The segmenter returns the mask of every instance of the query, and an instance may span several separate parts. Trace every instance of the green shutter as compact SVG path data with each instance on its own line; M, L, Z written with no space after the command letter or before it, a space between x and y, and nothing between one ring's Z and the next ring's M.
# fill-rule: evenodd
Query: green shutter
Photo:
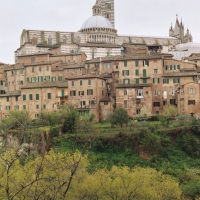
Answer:
M137 76L139 75L139 70L135 70L136 77Z
M146 61L147 65L148 67L149 65L149 60Z
M139 84L139 78L136 78L136 84Z
M39 100L39 94L36 94L36 100Z
M27 82L31 81L30 80L29 76L28 78L27 76Z
M127 67L127 61L124 61L124 67Z
M158 79L158 83L160 83L160 79L158 77L157 81Z
M143 79L143 84L146 84L147 83L147 79Z
M135 66L138 67L139 65L139 61L137 59L135 62Z
M129 75L129 69L128 71L128 77Z
M146 77L146 69L143 69L143 77Z
M51 99L51 93L48 93L48 99Z
M188 105L190 105L190 100L188 100Z
M155 83L155 79L153 77L153 83Z
M172 70L172 65L170 65L170 70Z
M26 98L26 95L23 95L23 99L25 102Z
M62 89L62 97L66 96L65 95L65 91L66 90Z

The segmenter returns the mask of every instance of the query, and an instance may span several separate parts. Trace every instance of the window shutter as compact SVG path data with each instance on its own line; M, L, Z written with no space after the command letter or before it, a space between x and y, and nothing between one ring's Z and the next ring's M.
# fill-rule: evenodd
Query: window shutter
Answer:
M172 65L170 65L170 70L172 70Z
M178 69L180 70L180 65L178 65Z
M128 84L130 84L130 79L128 79Z
M159 84L160 80L158 77L158 80L157 78Z
M124 77L124 71L123 69L122 74Z
M178 83L180 83L180 78L178 78Z
M147 66L149 66L149 60L147 60Z
M128 77L129 75L129 69L128 71Z
M153 83L155 83L155 79L153 77Z
M91 95L93 95L93 90L91 90Z
M188 100L188 105L190 105L190 100Z
M165 67L166 71L167 69L167 64Z

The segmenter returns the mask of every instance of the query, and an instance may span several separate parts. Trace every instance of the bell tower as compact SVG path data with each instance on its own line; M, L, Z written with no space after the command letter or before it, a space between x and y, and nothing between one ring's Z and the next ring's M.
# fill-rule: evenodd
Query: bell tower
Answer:
M114 29L115 27L115 13L114 4L114 0L96 0L96 4L93 7L93 15L99 15L103 16L108 19L111 23ZM100 12L99 10L100 8ZM95 12L96 10L96 14Z

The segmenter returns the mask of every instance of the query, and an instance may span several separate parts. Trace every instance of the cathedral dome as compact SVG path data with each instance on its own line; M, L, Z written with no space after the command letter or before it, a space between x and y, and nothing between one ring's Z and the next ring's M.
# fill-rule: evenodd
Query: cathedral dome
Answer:
M106 18L102 16L93 16L91 17L83 23L82 28L81 26L81 31L82 29L95 28L102 28L113 29L113 27L111 23Z

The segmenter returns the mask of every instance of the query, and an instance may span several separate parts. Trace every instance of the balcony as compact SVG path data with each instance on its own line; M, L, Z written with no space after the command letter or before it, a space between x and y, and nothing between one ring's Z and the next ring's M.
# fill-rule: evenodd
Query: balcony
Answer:
M67 98L68 96L68 94L65 94L57 93L56 98Z

